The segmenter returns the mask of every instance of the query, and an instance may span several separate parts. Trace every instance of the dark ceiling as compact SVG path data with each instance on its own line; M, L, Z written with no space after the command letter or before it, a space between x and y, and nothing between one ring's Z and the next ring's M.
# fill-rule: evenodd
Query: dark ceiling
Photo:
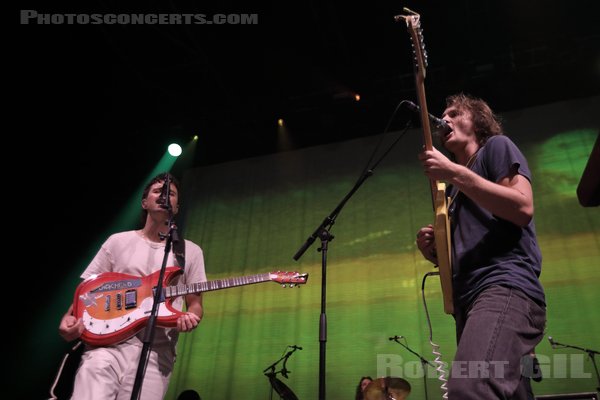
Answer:
M147 1L143 7L127 7L116 1L93 1L86 7L26 7L42 12L152 13L257 14L256 24L192 25L19 25L19 36L24 39L18 64L24 104L30 118L44 118L55 142L69 134L77 134L79 147L93 146L82 161L110 161L148 170L170 140L185 143L195 133L200 137L195 163L202 165L278 152L276 119L285 118L295 148L380 133L400 99L415 99L410 40L404 24L393 20L405 5L421 13L429 61L426 83L430 112L438 113L445 95L462 90L486 98L497 112L598 93L600 80L598 1L574 1L567 6L562 1L515 1L465 0L440 2L394 1L349 3L341 1L274 2L252 5L237 1L222 1L211 6L202 1L191 7L179 1ZM123 157L113 152L118 140L123 143ZM360 93L360 102L353 102L353 93Z

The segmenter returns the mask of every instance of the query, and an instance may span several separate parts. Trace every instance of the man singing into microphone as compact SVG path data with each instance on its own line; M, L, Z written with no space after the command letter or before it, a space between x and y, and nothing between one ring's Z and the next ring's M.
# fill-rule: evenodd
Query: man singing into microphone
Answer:
M450 159L436 149L422 152L419 157L428 178L448 182L447 195L450 199L448 212L451 224L454 305L458 346L448 385L450 400L488 399L533 399L529 378L521 375L521 362L533 352L536 344L542 339L546 316L544 291L539 280L541 269L541 254L537 242L533 218L533 200L530 171L526 159L514 143L503 134L500 123L486 102L468 95L458 94L447 98L443 118L452 130L440 137L443 146L451 155ZM429 224L417 232L417 245L425 258L437 264L433 227Z
M163 173L153 178L143 191L141 200L143 228L114 234L107 239L80 278L86 279L95 274L114 272L137 276L147 276L161 268L165 252L165 236L168 232L169 207L175 215L179 209L178 201L179 185L176 179L169 174ZM101 347L86 346L75 380L72 398L89 400L130 399L134 385L145 333L144 329L123 342ZM187 294L184 299L188 310L177 319L177 328L156 328L148 363L143 378L140 395L140 399L162 400L166 392L175 360L175 351L179 332L189 332L196 328L203 315L201 294ZM167 260L167 266L178 266L185 269L179 281L171 284L188 284L206 281L203 253L199 246L185 239L184 256L175 254L175 242ZM81 336L85 328L81 319L76 319L72 314L72 305L60 322L59 333L68 342ZM182 310L183 300L180 296L173 304L178 310ZM165 186L165 182L170 182L169 191Z

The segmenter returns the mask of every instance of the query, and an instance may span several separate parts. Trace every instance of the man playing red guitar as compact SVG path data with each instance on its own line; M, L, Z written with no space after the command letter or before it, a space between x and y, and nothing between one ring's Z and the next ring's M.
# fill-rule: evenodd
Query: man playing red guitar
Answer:
M500 123L484 100L461 94L448 97L443 118L453 130L439 139L451 155L452 160L434 148L418 155L429 179L445 181L450 185L447 190L452 250L454 305L458 346L448 385L449 399L533 399L528 378L521 374L521 361L529 356L542 338L546 320L545 297L539 278L541 271L541 255L537 242L533 218L533 200L530 171L526 159L514 143L502 133ZM430 224L417 232L417 245L425 258L437 264L433 228Z
M178 210L179 183L170 175L160 174L151 180L143 192L141 204L145 224L141 230L121 232L109 237L81 276L85 279L104 273L112 272L138 276L147 276L160 269L165 251L165 241L160 238L169 230L167 223L169 216L165 200L161 201L161 192L165 198L163 185L167 178L171 182L169 199L174 215ZM145 329L143 329L126 340L112 345L96 347L87 345L74 381L73 399L130 399L141 353ZM156 328L148 363L141 387L141 398L158 400L164 398L174 364L178 332L189 332L198 326L203 314L201 293L185 295L187 311L177 318L177 328ZM180 284L206 281L203 254L199 246L185 239L185 257L175 257L172 250L168 255L167 266L184 266L184 273L178 275ZM72 305L60 322L59 333L67 342L79 338L86 328L83 319L74 317ZM121 297L118 301L110 298L110 307L126 308L125 301L132 301ZM184 297L178 297L172 305L178 310L182 310Z

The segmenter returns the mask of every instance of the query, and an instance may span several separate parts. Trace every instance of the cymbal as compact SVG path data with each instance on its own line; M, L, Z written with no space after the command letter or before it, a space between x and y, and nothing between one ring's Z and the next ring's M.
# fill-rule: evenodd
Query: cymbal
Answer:
M290 388L277 378L274 375L269 376L270 383L274 390L279 394L282 399L287 400L298 400L297 396L293 392Z
M365 400L403 400L407 398L410 393L411 389L409 382L402 378L396 377L383 377L374 380L366 387L363 393Z

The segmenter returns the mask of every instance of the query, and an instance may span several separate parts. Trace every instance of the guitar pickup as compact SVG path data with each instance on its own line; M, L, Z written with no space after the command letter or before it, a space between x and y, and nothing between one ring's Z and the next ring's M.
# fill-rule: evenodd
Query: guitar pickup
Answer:
M104 311L110 311L110 307L111 295L109 294L108 293L105 297Z
M122 295L121 293L117 293L116 296L116 308L119 310L123 309L122 308Z
M127 290L125 293L125 309L128 309L137 307L137 291L134 289L130 289L132 290Z

